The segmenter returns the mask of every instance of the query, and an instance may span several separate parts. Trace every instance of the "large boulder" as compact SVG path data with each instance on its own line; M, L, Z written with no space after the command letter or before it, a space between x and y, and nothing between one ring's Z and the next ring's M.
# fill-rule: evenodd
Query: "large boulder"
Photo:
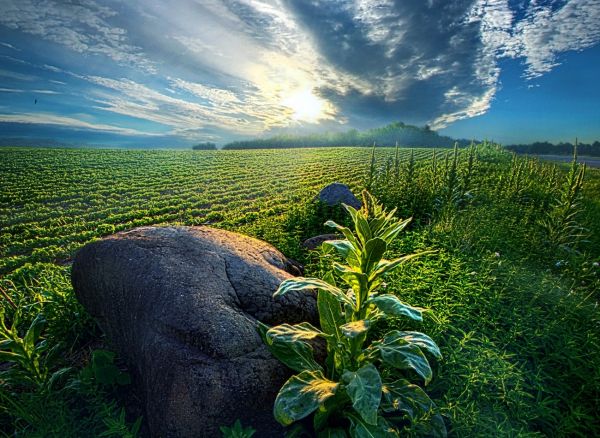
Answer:
M339 183L332 183L323 188L319 193L317 197L318 200L330 206L335 206L344 203L357 209L361 208L361 203L352 192L347 185Z
M254 427L260 437L282 436L282 428L273 420L272 407L276 394L291 372L270 354L257 332L257 320L271 325L285 322L316 321L316 303L313 295L302 293L289 294L277 300L272 297L280 282L293 276L287 272L291 266L284 256L267 243L234 233L207 227L143 227L113 235L83 247L76 256L72 271L72 281L77 297L98 322L109 340L128 364L138 396L144 401L144 417L152 437L220 437L219 426L232 424L238 418L246 425Z

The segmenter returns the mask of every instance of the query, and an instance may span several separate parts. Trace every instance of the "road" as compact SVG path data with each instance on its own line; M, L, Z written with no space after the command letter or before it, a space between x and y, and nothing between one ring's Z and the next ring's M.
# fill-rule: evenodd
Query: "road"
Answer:
M572 161L572 157L563 155L533 155L541 159L546 160L560 162L567 162L567 163ZM577 161L581 162L586 163L588 167L600 168L600 157L579 156Z

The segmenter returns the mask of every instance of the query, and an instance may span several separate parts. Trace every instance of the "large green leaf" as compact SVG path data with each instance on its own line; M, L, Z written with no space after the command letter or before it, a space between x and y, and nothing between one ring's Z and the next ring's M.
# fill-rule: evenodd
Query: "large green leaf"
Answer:
M403 303L393 294L382 294L369 299L368 303L376 306L380 311L389 316L396 316L394 317L406 316L417 321L422 321L422 311L419 309Z
M378 238L373 238L366 242L364 251L362 253L362 272L367 273L371 272L373 266L380 262L387 248L386 242L382 239Z
M334 336L337 339L342 339L342 334L339 327L344 324L344 319L341 310L340 303L330 294L321 290L318 294L317 300L317 304L320 320L320 324L321 328L326 334Z
M273 340L277 340L283 342L293 342L310 340L320 336L325 337L324 333L306 321L299 324L291 325L286 323L271 328L267 331L266 336Z
M389 413L394 412L405 412L412 419L428 412L436 406L426 393L418 385L412 384L407 379L400 379L392 382L387 382L383 385L382 396L381 409L385 412Z
M343 291L336 287L318 278L311 278L297 277L292 279L284 280L279 287L273 296L278 297L292 291L319 289L330 293L338 299L338 301L353 304Z
M45 325L46 320L43 314L38 314L32 322L25 335L23 341L25 348L32 350L42 331Z
M330 240L324 242L323 245L332 247L336 249L340 255L353 265L357 265L360 259L360 250L355 247L349 240Z
M315 361L312 348L308 343L300 341L296 342L283 342L279 340L268 337L267 334L269 327L259 321L258 326L258 331L266 345L274 356L288 367L298 372L306 370L322 370L322 367Z
M442 356L438 346L430 337L420 332L412 331L399 331L395 330L387 333L386 338L391 340L398 339L402 339L410 344L414 344L427 351L440 360Z
M419 347L414 344L410 344L405 340L395 337L386 337L380 342L373 343L373 346L378 349L382 360L389 365L399 369L412 369L423 378L427 385L432 377L432 371L427 359Z
M334 262L333 265L334 269L335 269L346 283L356 292L362 290L366 290L367 286L368 279L367 275L361 272L358 268L354 268Z
M379 233L382 228L384 228L387 222L385 217L379 217L372 219L368 220L369 226L374 236L378 236Z
M373 279L384 274L388 273L392 271L404 263L410 260L423 255L432 253L435 251L423 251L423 252L412 254L406 255L399 258L391 261L387 260L382 260L378 263L373 271L370 276L370 279Z
M394 218L394 216L397 210L397 207L396 207L389 212L386 217L385 217L388 222L393 220ZM385 212L384 213L385 215Z
M350 229L346 227L342 226L331 220L327 220L324 225L327 226L334 228L342 233L346 239L356 246L358 242L356 238Z
M414 432L419 436L425 436L433 438L443 438L447 437L447 433L446 426L442 417L440 414L431 415L431 411L436 408L435 404L423 390L419 386L415 385L404 379L400 379L393 382L386 382L383 386L383 393L381 405L381 409L388 414L395 412L402 412L407 414L411 420L428 415L429 417L428 421L422 421L414 425ZM400 418L400 422L404 422L404 418Z
M370 324L370 320L358 320L360 321L355 321L347 323L341 326L340 329L344 336L352 339L363 334L369 330Z
M373 237L371 230L367 221L363 216L363 214L359 212L356 216L355 221L354 221L356 233L363 245L364 245Z
M275 357L287 366L295 371L300 372L306 370L322 370L322 367L315 361L313 350L311 346L305 342L299 342L287 343L279 341L272 341L271 343L267 343L268 348Z
M326 360L326 368L330 374L327 374L331 377L336 369L342 369L344 359L343 354L343 350L339 345L347 342L344 337L339 327L345 323L345 319L341 309L340 303L330 294L323 291L319 291L317 299L317 304L320 320L320 325L322 329L327 335L327 348L328 354Z
M359 211L355 209L355 208L344 203L342 203L342 207L348 212L354 224L356 221L357 216L359 213Z
M352 438L388 438L399 437L399 435L395 428L388 423L383 417L379 416L377 418L377 424L373 425L366 423L360 416L350 413L345 414L351 422L351 426L349 431Z
M382 234L379 236L389 244L394 240L397 236L410 222L413 218L409 218L396 224L392 226Z
M274 415L276 420L281 424L285 426L289 425L296 421L306 417L314 411L329 398L333 396L339 385L338 383L326 379L321 371L310 371L306 370L297 375L293 376L283 385L276 398L274 406Z
M369 363L355 372L347 371L343 374L342 379L346 385L346 391L350 398L354 408L368 424L377 425L377 413L381 399L382 391L382 383L381 378L377 369L374 365Z

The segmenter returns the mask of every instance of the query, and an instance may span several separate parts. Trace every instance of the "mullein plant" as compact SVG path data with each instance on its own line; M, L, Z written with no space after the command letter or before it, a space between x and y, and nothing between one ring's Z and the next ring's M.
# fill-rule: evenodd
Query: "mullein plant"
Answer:
M558 195L550 207L550 210L545 213L545 218L540 221L542 227L546 233L548 243L568 252L577 252L576 247L587 236L587 230L577 221L583 212L582 199L582 192L586 168L586 164L580 165L577 160L577 142L576 142L570 170L562 186Z
M353 230L329 220L326 224L344 235L345 239L328 241L324 244L338 251L346 264L334 262L333 268L341 282L337 285L331 272L324 279L299 277L283 281L273 296L280 297L292 291L318 290L317 301L320 323L320 329L307 322L294 325L284 324L273 327L260 325L261 334L273 355L298 374L292 376L279 391L274 404L274 416L279 423L288 426L311 415L314 431L318 437L394 437L414 419L428 417L432 420L427 427L427 433L432 436L446 436L446 430L441 416L433 412L435 405L415 380L426 385L432 380L432 371L425 353L440 359L442 354L434 341L423 333L412 331L390 330L379 340L370 340L368 332L376 321L390 317L422 321L422 310L404 303L394 295L383 292L384 276L409 260L424 253L406 255L392 261L382 258L390 244L411 220L399 220L394 217L395 210L387 212L367 191L363 191L363 207L359 210L343 205L352 218ZM327 357L322 365L315 360L311 343L319 337L327 344Z

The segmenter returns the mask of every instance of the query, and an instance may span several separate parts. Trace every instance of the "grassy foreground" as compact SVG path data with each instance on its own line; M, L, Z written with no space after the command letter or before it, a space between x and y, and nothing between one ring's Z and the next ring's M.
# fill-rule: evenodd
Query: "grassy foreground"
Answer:
M444 417L451 436L600 436L600 320L597 302L600 297L600 170L588 169L580 189L575 178L581 170L512 156L491 146L482 145L467 151L377 150L346 148L297 150L192 152L0 149L0 302L3 324L0 337L0 433L11 436L135 436L139 428L138 411L121 409L120 395L127 386L127 374L109 352L100 332L75 300L69 280L69 262L74 252L87 242L113 232L151 224L209 224L249 234L271 242L287 255L306 264L306 275L322 276L332 254L308 253L299 247L300 240L327 230L321 225L328 218L344 221L343 213L310 203L322 185L335 181L346 182L356 191L366 186L389 208L398 207L401 217L414 216L412 228L391 248L394 255L432 248L437 253L420 258L388 277L386 289L408 303L430 309L422 325L388 320L394 328L424 331L438 343L444 357L434 368L434 380L426 389Z

